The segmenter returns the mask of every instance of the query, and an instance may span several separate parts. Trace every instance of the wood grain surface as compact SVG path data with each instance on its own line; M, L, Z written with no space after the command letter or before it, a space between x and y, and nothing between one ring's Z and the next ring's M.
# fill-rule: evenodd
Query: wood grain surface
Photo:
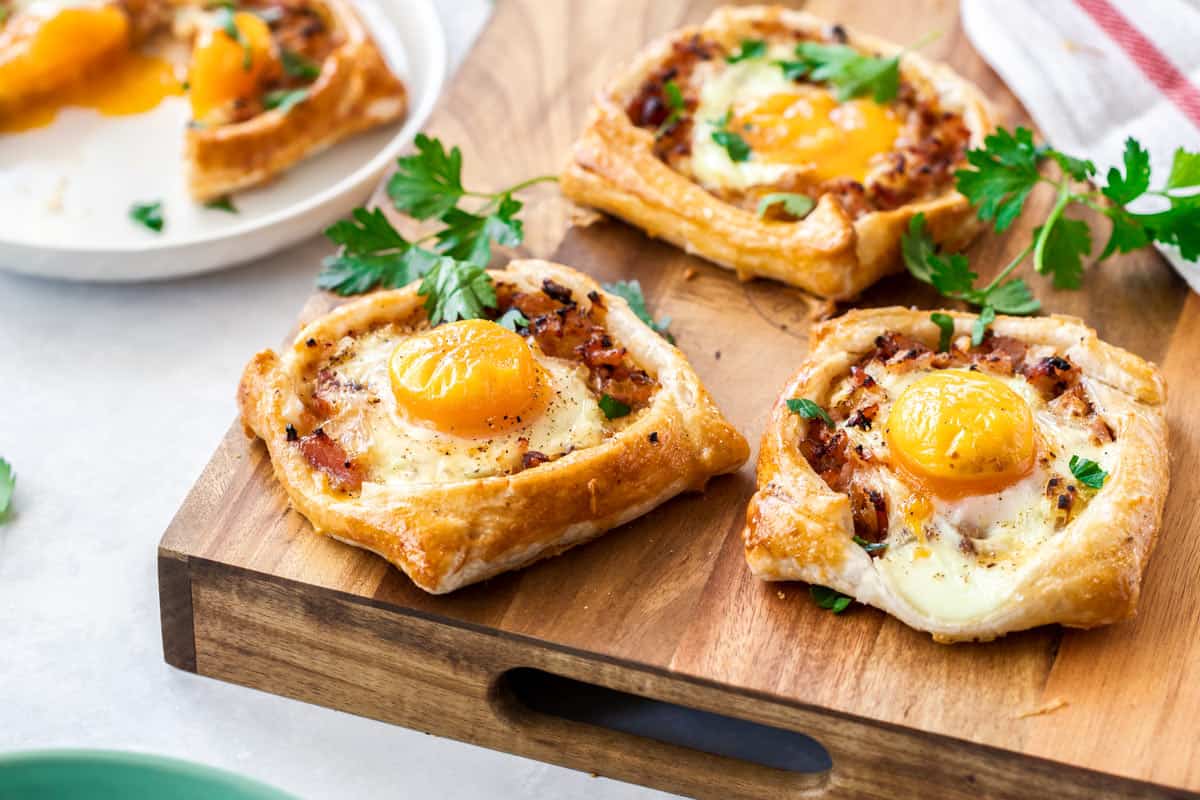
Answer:
M235 424L162 541L159 564L166 659L179 667L402 724L423 720L434 732L692 794L731 797L827 790L829 796L909 796L936 784L943 796L1027 796L1038 787L1064 796L1157 795L1162 789L1200 793L1200 511L1200 424L1188 410L1200 390L1200 302L1153 252L1111 259L1090 272L1082 292L1057 292L1036 275L1030 281L1047 311L1082 315L1108 340L1162 364L1168 381L1173 486L1136 620L1092 632L1038 629L985 645L943 646L870 608L833 616L809 602L806 585L759 583L744 566L739 533L754 481L753 457L745 469L568 554L444 597L427 596L380 558L314 534L274 482L266 452ZM449 88L427 130L464 149L466 184L495 189L561 167L595 88L649 39L708 14L714 2L500 0L493 21ZM549 256L606 280L636 277L730 420L755 444L776 394L805 354L807 325L825 307L799 292L765 281L740 284L731 274L611 221L571 228L571 210L551 185L527 194L525 254ZM513 666L536 666L605 685L771 722L813 735L832 752L835 768L818 781L799 782L755 768L709 763L664 744L633 747L612 732L513 721L496 689L499 674ZM959 26L954 0L830 2L802 4L813 12L903 43L936 29L944 34L924 51L953 65L990 95L1002 124L1030 123L1018 102L974 52ZM1011 232L983 237L969 252L976 270L986 276L1020 249L1053 200L1039 188ZM867 291L860 305L939 304L934 292L898 275ZM317 296L304 314L330 307L331 299ZM400 689L425 686L428 696Z

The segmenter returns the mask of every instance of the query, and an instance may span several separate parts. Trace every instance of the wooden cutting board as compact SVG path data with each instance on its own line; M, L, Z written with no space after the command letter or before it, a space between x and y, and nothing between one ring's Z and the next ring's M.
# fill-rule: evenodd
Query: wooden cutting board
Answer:
M182 669L523 755L688 794L717 797L1020 797L1173 796L1200 792L1200 541L1196 534L1200 476L1200 433L1193 405L1200 390L1200 302L1156 255L1147 252L1111 260L1090 272L1083 292L1055 292L1040 278L1031 280L1047 310L1085 316L1104 338L1163 365L1169 382L1173 486L1136 620L1087 633L1046 627L985 645L942 646L875 610L859 607L839 617L816 608L802 584L762 584L744 566L739 533L754 481L753 460L738 474L714 481L705 494L681 497L600 540L528 569L443 597L428 596L379 558L314 534L274 482L265 450L234 425L162 540L158 563L166 661ZM650 38L707 15L711 1L501 0L493 20L441 103L428 130L465 150L467 184L494 189L561 166L595 88ZM776 393L805 354L807 323L820 304L772 282L748 283L613 221L570 229L567 207L551 186L529 195L527 253L547 255L605 279L640 278L655 314L671 316L673 333L731 420L756 444ZM531 668L623 692L599 703L614 708L649 698L807 734L825 746L833 768L804 773L739 750L650 727L633 729L563 710L552 697L584 698L579 684L561 691L545 673L508 671ZM903 43L942 31L927 53L948 61L990 94L1005 125L1027 122L1024 111L963 37L954 0L807 3L813 11ZM971 250L976 268L986 274L1018 250L1051 203L1039 192L1009 236L987 236ZM933 293L898 275L869 291L861 304L938 303ZM684 717L684 734L724 730L716 719ZM733 727L725 745L752 741ZM305 312L311 316L330 305L318 296Z

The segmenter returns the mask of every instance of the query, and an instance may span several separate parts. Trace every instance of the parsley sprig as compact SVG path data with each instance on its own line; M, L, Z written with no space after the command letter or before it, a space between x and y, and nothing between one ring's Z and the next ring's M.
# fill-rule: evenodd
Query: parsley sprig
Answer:
M809 589L810 595L818 607L836 614L842 614L852 603L854 599L831 588L819 585L811 585Z
M395 208L421 221L439 220L441 228L411 241L396 230L381 209L355 209L350 219L339 221L326 230L326 237L342 247L337 254L326 259L316 285L342 295L359 294L378 287L395 288L422 278L418 291L425 299L425 305L431 324L485 316L485 310L496 307L495 289L486 271L493 243L512 247L523 241L523 226L516 216L524 205L513 194L537 183L557 180L556 176L539 176L492 194L468 190L462 183L462 153L456 146L447 151L439 140L418 134L415 141L417 153L398 159L398 167L386 189ZM483 201L470 212L459 206L466 200Z
M1170 174L1162 189L1152 190L1149 152L1133 138L1126 139L1122 168L1111 167L1098 189L1087 183L1098 176L1094 163L1034 142L1032 131L1019 126L1014 133L1002 128L985 138L984 147L967 152L970 168L956 171L956 188L977 207L978 217L1004 232L1022 212L1028 196L1039 183L1047 183L1056 189L1056 201L1044 222L1035 229L1031 241L984 287L976 287L977 276L964 255L940 253L927 229L923 214L914 216L902 241L902 256L910 273L948 297L982 307L973 336L976 345L997 312L1024 316L1041 308L1023 279L1008 276L1031 255L1035 272L1050 276L1056 289L1078 289L1082 283L1085 259L1092 253L1092 235L1087 223L1064 216L1071 205L1086 206L1106 216L1112 222L1108 241L1098 260L1135 250L1154 242L1177 246L1185 260L1200 260L1200 155L1180 148L1175 153ZM1149 212L1131 211L1129 205L1146 197L1157 197L1161 210ZM1057 178L1044 176L1041 169L1051 161L1059 166Z

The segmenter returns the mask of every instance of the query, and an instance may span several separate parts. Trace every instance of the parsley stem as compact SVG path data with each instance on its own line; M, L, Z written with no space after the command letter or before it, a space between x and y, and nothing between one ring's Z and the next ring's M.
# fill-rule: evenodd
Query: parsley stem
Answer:
M505 193L510 194L523 190L539 183L550 182L558 182L559 179L557 175L542 175L521 182L509 188Z
M1034 247L1034 242L1030 241L1017 255L979 294L986 295L996 288L1030 253Z
M1034 266L1037 273L1045 274L1044 261L1045 251L1051 231L1061 217L1065 208L1070 201L1073 195L1069 185L1064 182L1060 187L1056 203L1039 232L1034 249Z
M463 192L463 195L469 197L492 200L494 202L499 201L505 194L514 194L539 183L548 182L558 182L558 175L542 175L523 181L500 192L489 193L468 191Z

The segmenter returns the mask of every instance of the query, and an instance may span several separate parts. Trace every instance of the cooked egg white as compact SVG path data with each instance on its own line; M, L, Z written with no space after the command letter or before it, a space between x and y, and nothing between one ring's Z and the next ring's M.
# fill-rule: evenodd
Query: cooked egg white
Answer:
M361 385L362 402L349 403L339 416L324 426L338 437L354 457L362 458L370 467L371 483L447 483L508 473L520 467L523 452L530 450L554 457L601 443L608 434L607 422L586 382L586 370L578 364L546 356L533 344L528 345L539 366L545 371L549 399L541 413L512 429L477 437L453 435L412 418L398 403L392 390L388 364L401 336L394 331L381 330L342 344L351 348L352 355L333 369L342 383Z
M874 470L871 479L889 500L888 548L872 562L885 584L919 612L943 623L965 623L982 619L1002 605L1012 595L1039 548L1060 533L1053 496L1047 496L1047 483L1054 477L1073 482L1069 466L1072 454L1098 462L1107 472L1113 468L1112 445L1096 445L1085 425L1052 412L1034 388L1022 376L993 376L1027 403L1032 413L1037 456L1029 473L1002 488L948 497L932 492L892 465L896 456L890 453L884 429L894 402L905 390L930 372L920 371L897 374L874 362L866 369L887 395L870 430L845 428L852 441L873 453L887 467ZM834 403L849 392L845 386L831 399ZM1081 489L1077 503L1085 502L1087 489Z
M863 181L879 154L892 149L901 124L892 110L868 98L839 103L826 87L787 79L777 62L794 58L793 47L775 43L764 58L750 59L733 64L712 61L696 71L701 85L692 133L690 169L697 181L706 187L742 190L755 186L771 186L797 175L817 181L840 177ZM752 148L747 161L735 162L723 146L713 140L713 133L720 130L728 113L727 130L739 134Z

